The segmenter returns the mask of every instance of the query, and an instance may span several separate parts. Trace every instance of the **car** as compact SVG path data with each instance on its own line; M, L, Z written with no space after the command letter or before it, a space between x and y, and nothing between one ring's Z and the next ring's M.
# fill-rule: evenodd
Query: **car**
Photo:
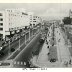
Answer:
M4 56L4 54L1 50L0 52L0 56Z
M44 39L41 38L39 41L40 43L44 43Z
M56 62L56 59L52 58L54 59L50 59L50 62Z
M49 51L47 55L50 55Z
M49 48L49 47L50 46L46 47Z
M16 50L13 48L11 48L11 52L14 52Z
M9 66L11 64L9 63L3 62L5 63L1 62L0 65L1 66Z

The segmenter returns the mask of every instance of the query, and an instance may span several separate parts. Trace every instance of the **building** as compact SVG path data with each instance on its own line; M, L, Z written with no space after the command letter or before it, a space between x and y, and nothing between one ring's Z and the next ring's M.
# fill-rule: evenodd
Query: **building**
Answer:
M37 16L33 16L33 24L37 25L38 24L42 22L41 18Z
M16 33L14 32L19 32L20 30L20 29L24 28L24 27L29 25L29 17L25 10L25 9L20 8L22 9L17 8L19 9L5 9L4 11L0 11L0 35L1 33L3 35L3 39L5 39L5 37L10 36L10 35Z
M29 24L32 24L33 26L33 19L34 13L32 12L28 12L29 18Z
M0 11L0 36L1 34L0 38L2 39L2 37L5 41L6 40L9 38L13 37L14 35L22 30L24 30L25 27L29 27L31 24L32 27L42 22L41 18L37 16L35 16L33 12L26 12L26 10L22 8L19 8L15 9L6 9L2 11Z
M33 12L28 12L29 18L29 23L31 27L33 27L39 24L42 24L42 19L34 14Z

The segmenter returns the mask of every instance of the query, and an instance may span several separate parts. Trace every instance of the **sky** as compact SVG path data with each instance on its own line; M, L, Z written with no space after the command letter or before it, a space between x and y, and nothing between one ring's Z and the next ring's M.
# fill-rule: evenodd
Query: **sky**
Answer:
M42 17L46 17L48 19L52 19L57 18L55 19L66 17L64 16L69 16L69 10L72 9L72 3L0 3L0 10L3 10L9 8L23 8L27 10L28 11L34 12L35 14Z

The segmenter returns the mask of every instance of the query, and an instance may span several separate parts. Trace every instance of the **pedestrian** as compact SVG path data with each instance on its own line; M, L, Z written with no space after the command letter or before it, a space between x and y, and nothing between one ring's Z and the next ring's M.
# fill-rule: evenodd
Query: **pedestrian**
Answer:
M48 45L48 42L45 43Z
M49 48L49 47L50 46L46 47Z
M66 61L65 60L64 64L67 68L68 66L68 62Z
M48 55L50 55L50 52L48 52Z
M71 58L69 61L69 64L71 64Z

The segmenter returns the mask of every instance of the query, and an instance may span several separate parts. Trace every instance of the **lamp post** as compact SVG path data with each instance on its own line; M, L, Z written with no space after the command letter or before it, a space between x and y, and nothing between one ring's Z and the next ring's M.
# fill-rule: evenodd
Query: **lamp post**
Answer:
M19 51L20 49L20 35L19 37Z
M10 38L9 40L9 56L10 54Z
M30 26L29 28L29 42L30 40Z
M25 34L25 45L26 43L26 32Z

